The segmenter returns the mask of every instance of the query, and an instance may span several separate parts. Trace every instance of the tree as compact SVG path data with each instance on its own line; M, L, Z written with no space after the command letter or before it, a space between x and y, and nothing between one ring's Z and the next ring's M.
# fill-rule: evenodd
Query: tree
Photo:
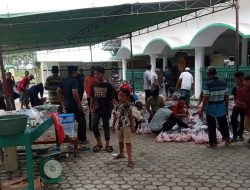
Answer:
M36 57L34 56L33 52L26 52L28 53L23 53L7 54L3 55L3 59L6 66L7 65L11 64L14 65L18 70L20 66L31 64L34 65L36 61Z

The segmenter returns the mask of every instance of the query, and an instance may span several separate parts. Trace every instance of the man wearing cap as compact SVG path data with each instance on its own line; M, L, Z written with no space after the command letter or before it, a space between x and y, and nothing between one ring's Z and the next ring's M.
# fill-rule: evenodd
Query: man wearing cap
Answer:
M45 90L48 90L49 100L51 104L55 104L60 105L60 100L58 96L57 95L56 91L58 87L62 80L62 79L59 75L59 71L58 66L52 66L52 75L47 78L45 84Z
M78 128L77 135L78 141L82 143L86 143L87 142L86 131L86 122L82 104L78 91L79 85L77 78L78 74L78 67L76 66L68 66L68 77L62 80L57 89L57 94L59 97L61 101L62 107L65 108L66 112L69 113L74 113L75 119L78 123Z
M201 109L199 110L199 114L202 115L204 110L205 111L208 128L209 146L209 147L214 148L218 147L217 146L216 126L216 122L217 120L219 126L219 130L222 136L226 146L230 144L229 132L227 120L226 116L228 107L228 103L227 86L226 82L223 80L218 79L217 75L216 77L217 72L215 67L211 65L208 69L208 77L209 79L205 84L203 91L203 103Z
M181 92L181 96L185 98L185 101L188 106L190 105L190 92L193 87L194 89L194 82L192 74L190 72L190 68L188 67L186 67L184 72L182 72L177 82L176 87L178 88L180 85Z
M20 98L21 108L22 110L24 107L24 105L26 109L29 109L29 93L28 93L30 81L34 79L34 75L32 74L30 74L30 76L28 71L25 71L25 75L21 81L20 82L18 86L18 90L20 95L19 100Z

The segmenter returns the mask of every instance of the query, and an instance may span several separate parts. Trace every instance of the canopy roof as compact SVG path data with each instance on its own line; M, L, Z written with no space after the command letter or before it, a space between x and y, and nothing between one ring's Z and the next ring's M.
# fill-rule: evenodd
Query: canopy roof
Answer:
M4 15L0 15L0 45L3 51L11 51L33 49L39 50L92 45L111 39L157 24L176 18L201 9L215 5L215 4L224 2L227 0L181 0L183 1L146 3L140 4L126 4L114 6L93 8L89 8L74 10L55 12Z

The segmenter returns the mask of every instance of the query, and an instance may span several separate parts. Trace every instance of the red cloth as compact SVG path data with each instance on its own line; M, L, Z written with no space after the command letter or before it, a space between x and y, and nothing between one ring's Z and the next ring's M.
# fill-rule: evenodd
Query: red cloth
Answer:
M248 91L247 87L245 85L243 86L236 86L236 95L235 100L239 101L240 102L245 101L243 100L247 98L248 96L249 98L249 93L247 96L247 91ZM236 105L234 106L238 106L237 103L235 103Z
M20 82L18 85L18 88L17 88L19 92L23 91L23 89L27 89L28 85L29 85L30 81L28 77L24 77Z
M246 90L243 97L242 98L242 103L243 101L246 105L245 111L245 115L250 116L250 97L249 99L250 95L250 89L246 89Z
M54 125L56 129L57 138L57 142L59 146L60 145L64 142L64 136L65 136L63 127L60 121L59 115L54 113L52 113L50 114L53 120Z
M129 85L128 84L124 84L119 87L122 88L128 89L130 95L132 92L132 91Z

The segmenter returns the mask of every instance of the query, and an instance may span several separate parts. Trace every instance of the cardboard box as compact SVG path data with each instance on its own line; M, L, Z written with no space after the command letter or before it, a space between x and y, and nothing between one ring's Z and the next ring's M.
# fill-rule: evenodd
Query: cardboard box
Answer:
M19 178L12 180L6 181L1 184L1 190L28 190L28 179L25 177L19 177ZM35 177L34 182L34 184L35 190L40 190L41 188L41 184L40 177Z

